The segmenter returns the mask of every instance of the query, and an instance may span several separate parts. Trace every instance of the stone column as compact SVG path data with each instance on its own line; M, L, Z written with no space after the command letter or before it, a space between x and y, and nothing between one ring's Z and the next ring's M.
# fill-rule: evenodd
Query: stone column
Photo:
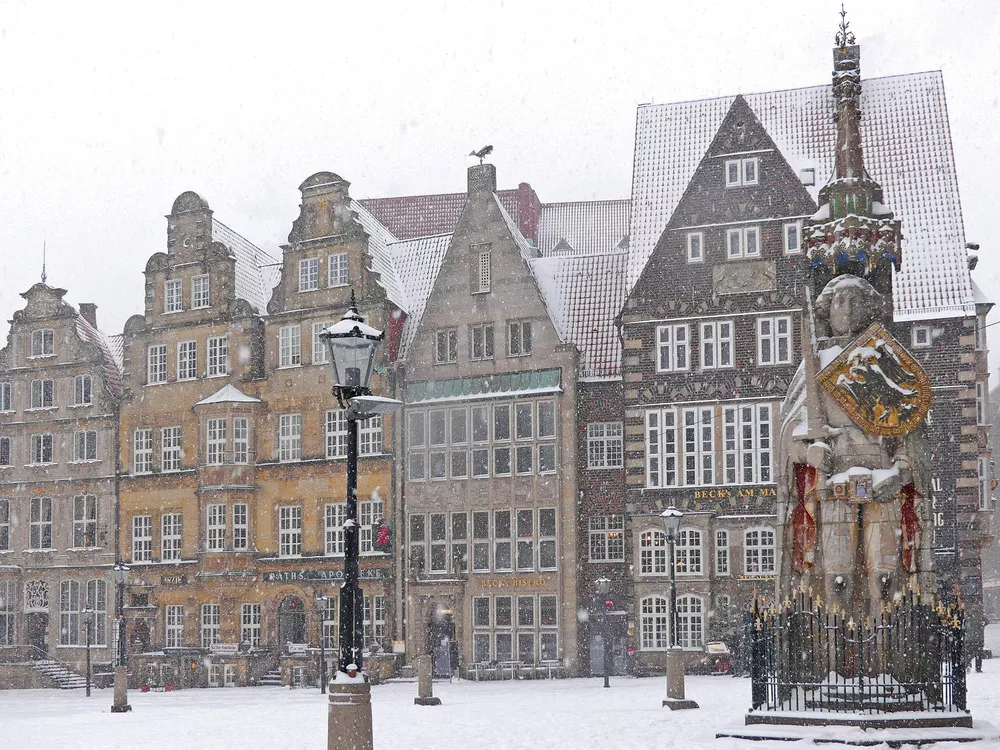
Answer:
M667 650L667 660L666 681L667 699L662 701L662 707L667 707L672 710L698 708L698 704L694 701L685 699L684 671L683 650L677 647Z
M414 658L418 679L418 696L414 700L415 705L441 705L441 699L433 696L432 673L432 657L429 655L422 655Z
M373 734L370 686L367 682L338 682L334 680L329 682L328 750L373 750Z

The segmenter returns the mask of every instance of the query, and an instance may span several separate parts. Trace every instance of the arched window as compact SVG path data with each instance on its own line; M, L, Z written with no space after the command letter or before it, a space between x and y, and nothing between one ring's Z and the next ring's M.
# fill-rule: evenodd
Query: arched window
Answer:
M704 641L704 600L697 596L680 596L677 600L677 644L682 648L700 648Z
M676 574L681 575L699 575L703 573L702 558L702 537L701 532L694 529L681 529L675 545L676 565Z
M640 575L664 575L668 574L667 561L667 546L665 534L660 531L650 530L642 533L640 540Z
M640 645L643 650L663 650L669 647L669 605L667 597L651 596L642 599L640 603Z
M775 571L775 531L770 528L758 528L745 531L745 575L773 575Z

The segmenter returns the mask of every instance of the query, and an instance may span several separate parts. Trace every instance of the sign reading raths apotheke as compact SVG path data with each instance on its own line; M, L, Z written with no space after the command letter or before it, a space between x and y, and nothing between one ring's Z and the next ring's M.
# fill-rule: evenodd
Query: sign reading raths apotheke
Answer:
M335 581L342 581L345 573L342 569L318 570L279 571L263 572L263 582ZM361 580L373 580L388 579L388 570L384 568L361 568L360 573Z

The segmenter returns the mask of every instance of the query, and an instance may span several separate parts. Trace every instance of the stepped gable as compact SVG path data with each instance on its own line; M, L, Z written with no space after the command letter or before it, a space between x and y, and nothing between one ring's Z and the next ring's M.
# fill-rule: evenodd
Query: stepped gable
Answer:
M543 256L557 255L606 253L610 250L627 248L630 202L627 198L614 200L588 201L542 204L539 225L537 246Z
M941 71L863 80L860 102L862 112L861 131L868 174L882 186L886 202L902 220L906 244L906 261L892 283L896 320L973 315L974 301L967 266L964 231ZM634 285L735 98L730 96L688 102L640 106L637 113L630 228L629 288ZM835 103L832 85L742 95L790 165L803 177L814 200L833 173L837 127L834 121Z

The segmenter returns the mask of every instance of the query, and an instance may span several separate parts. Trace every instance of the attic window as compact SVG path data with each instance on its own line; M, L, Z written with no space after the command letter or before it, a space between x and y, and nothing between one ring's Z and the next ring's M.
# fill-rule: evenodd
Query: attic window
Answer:
M757 185L759 182L759 159L756 157L749 158L728 160L725 162L726 182L726 187L736 187Z
M815 186L815 168L805 168L799 171L800 182L805 186Z

